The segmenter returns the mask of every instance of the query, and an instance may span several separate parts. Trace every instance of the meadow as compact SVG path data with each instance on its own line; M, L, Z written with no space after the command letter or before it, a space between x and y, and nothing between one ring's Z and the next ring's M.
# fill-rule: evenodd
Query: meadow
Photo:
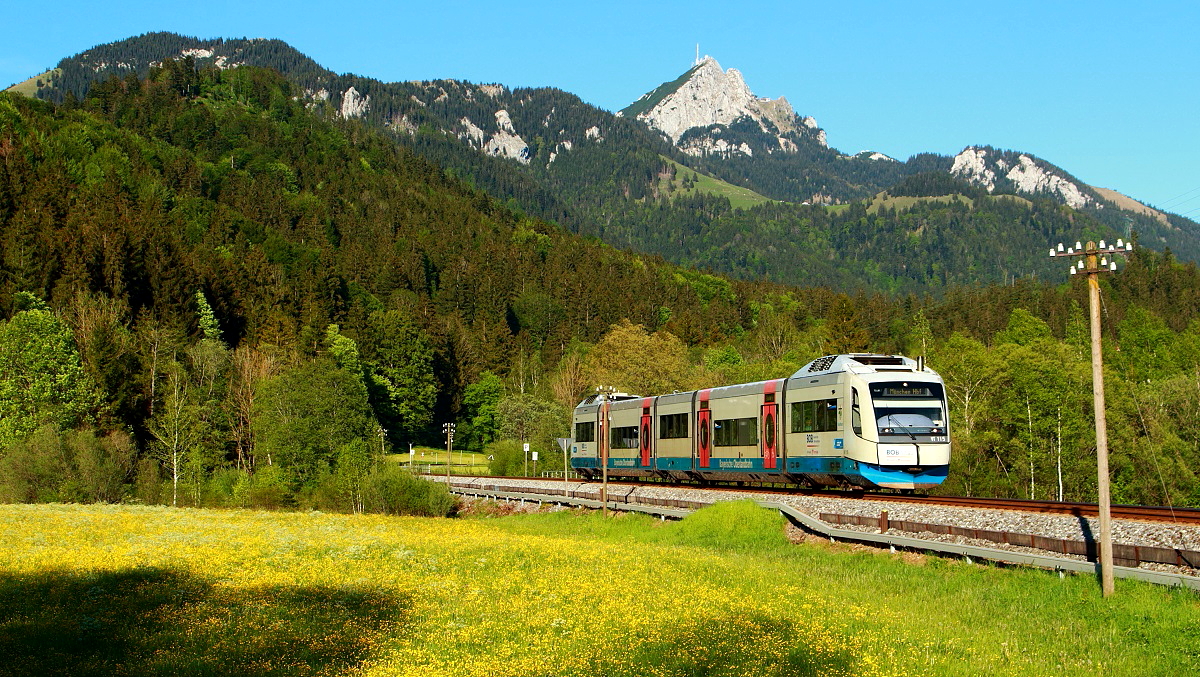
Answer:
M728 198L732 207L742 209L748 209L775 201L747 188L735 185L708 175L696 172L664 156L659 156L663 161L673 166L677 174L675 179L660 179L657 186L659 190L670 196L687 195L699 193ZM695 176L695 183L689 188L684 187L683 176Z
M428 468L433 474L444 474L447 455L445 448L417 446L414 450L415 454L401 453L388 454L383 457L386 462L393 463L405 468L422 469ZM456 449L449 454L451 461L451 474L470 475L483 475L488 473L488 462L487 455L479 452L465 451Z
M455 519L103 505L0 505L0 674L187 674L523 675L1126 675L1187 674L1196 664L1200 635L1200 598L1190 592L1119 581L1116 598L1102 600L1094 580L808 542L792 545L779 515L744 502L710 507L680 522L569 511L486 518L487 510Z

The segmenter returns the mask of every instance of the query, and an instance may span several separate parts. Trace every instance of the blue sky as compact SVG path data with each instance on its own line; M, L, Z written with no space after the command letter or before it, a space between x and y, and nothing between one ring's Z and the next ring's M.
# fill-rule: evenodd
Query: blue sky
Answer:
M696 48L741 71L752 90L760 96L786 96L799 114L814 116L827 131L830 145L850 154L868 148L902 159L920 151L954 154L970 143L1028 151L1060 166L1087 183L1118 190L1159 207L1200 219L1200 2L1145 2L883 2L847 0L834 8L789 2L481 2L473 1L332 3L216 0L200 3L60 1L50 9L27 1L7 12L6 38L0 46L0 87L32 76L89 47L150 31L167 30L200 37L270 37L283 39L328 68L391 81L445 77L518 86L556 86L613 111L689 68Z

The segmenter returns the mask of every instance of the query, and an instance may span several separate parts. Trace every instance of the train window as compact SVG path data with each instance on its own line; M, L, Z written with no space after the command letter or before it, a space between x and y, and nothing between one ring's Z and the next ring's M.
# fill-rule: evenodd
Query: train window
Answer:
M748 418L719 420L714 422L713 445L719 447L742 446L753 446L758 444L757 427L758 419L754 417Z
M834 431L838 429L838 408L836 399L827 399L814 401L792 403L791 408L791 433Z
M862 435L861 413L859 398L859 393L857 388L852 388L852 428L855 433L860 436Z
M610 449L634 449L638 448L638 438L639 430L638 426L628 426L626 427L615 427L611 428L610 441Z
M591 442L595 441L595 422L581 422L576 424L575 442L580 443Z
M688 417L687 413L660 415L660 439L676 439L689 437Z
M941 435L946 434L945 422L941 407L909 406L894 403L881 406L878 402L875 407L875 413L880 434L892 434L911 435L918 434Z

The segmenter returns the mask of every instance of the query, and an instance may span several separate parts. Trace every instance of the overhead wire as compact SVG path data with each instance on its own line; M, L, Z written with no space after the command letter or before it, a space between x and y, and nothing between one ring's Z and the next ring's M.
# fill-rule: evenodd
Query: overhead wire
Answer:
M1170 205L1180 198L1187 196L1200 191L1200 185L1192 189L1167 200L1167 201L1158 207L1161 209L1169 208ZM1198 195L1183 201L1184 202L1188 202L1197 197L1200 197L1200 195Z

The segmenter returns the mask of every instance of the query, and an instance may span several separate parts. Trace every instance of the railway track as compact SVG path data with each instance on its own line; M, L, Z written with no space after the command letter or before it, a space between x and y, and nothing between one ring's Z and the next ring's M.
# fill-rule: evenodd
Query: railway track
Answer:
M912 502L933 505L1008 510L1089 517L1099 516L1099 508L1097 504L1017 499L1002 499L942 496L895 496L883 494L864 494L863 499ZM1127 505L1112 505L1110 511L1113 519L1165 522L1194 525L1200 524L1200 509L1188 508Z
M1100 512L1097 504L1031 500L1025 499L1005 499L970 497L916 495L839 490L785 489L768 486L737 486L716 484L712 485L694 485L698 488L738 492L789 495L825 496L873 501L900 502L956 507L1006 510L1086 517L1096 517ZM1200 525L1200 509L1192 508L1126 505L1112 505L1111 514L1114 519L1161 522L1192 525ZM662 482L642 482L623 479L609 482L612 486L694 486L690 485L674 485ZM573 483L594 483L594 480L568 480ZM488 479L516 479L505 477L488 477ZM520 478L525 479L545 479L541 478Z

